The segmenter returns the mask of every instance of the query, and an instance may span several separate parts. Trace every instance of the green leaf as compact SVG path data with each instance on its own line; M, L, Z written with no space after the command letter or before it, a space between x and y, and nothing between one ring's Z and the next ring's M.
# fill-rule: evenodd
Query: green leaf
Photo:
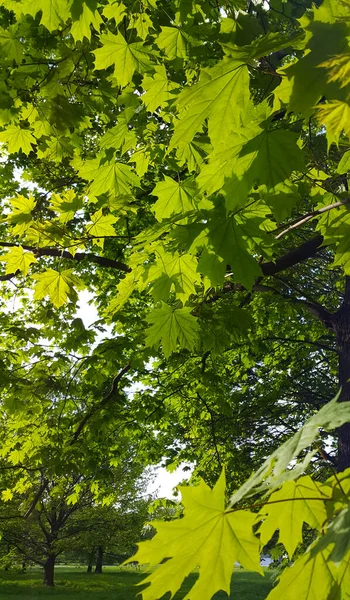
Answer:
M10 59L15 60L20 65L24 52L24 47L18 36L19 36L17 26L12 26L7 29L0 28L0 43L3 54Z
M1 499L5 502L11 501L13 497L13 492L10 490L12 489L7 488L1 492Z
M343 131L350 138L350 105L346 102L335 100L317 107L317 112L316 117L320 123L326 127L326 132L328 147L333 143L339 146L339 139Z
M339 174L343 174L349 172L350 170L350 150L348 150L348 151L344 153L338 165L337 171Z
M241 500L248 495L263 491L276 489L286 481L291 481L296 479L304 472L314 453L309 452L302 461L293 465L293 469L288 468L292 460L299 456L300 453L313 443L318 436L320 427L328 432L336 429L350 420L350 403L337 403L338 395L335 398L323 407L314 415L308 419L304 425L297 433L278 448L261 466L233 495L230 500L230 504L233 505Z
M30 226L32 222L32 212L36 206L36 202L33 196L30 194L28 199L24 195L19 195L16 197L11 199L10 201L13 209L9 216L9 221L15 225L13 229L13 235L22 235Z
M122 21L126 13L126 6L119 0L114 1L116 2L109 2L103 9L103 15L109 20L114 19L117 25Z
M199 326L196 318L192 316L190 307L177 308L173 308L162 302L161 308L152 309L146 320L152 325L146 331L147 335L145 343L149 346L158 346L161 342L164 354L167 358L173 352L177 350L178 343L181 348L185 348L191 350L195 347L198 338Z
M178 99L178 104L180 109L179 120L175 123L174 134L170 143L170 149L188 144L192 140L196 133L201 131L204 121L208 118L209 135L212 143L220 142L222 138L222 132L232 131L240 125L241 114L245 112L249 102L249 78L247 66L241 62L229 59L225 59L214 67L201 71L199 82L192 86L183 90Z
M9 125L5 131L0 132L0 142L7 144L9 153L15 153L21 150L25 154L29 154L33 150L32 145L36 143L36 141L29 129L22 129L21 127L14 125Z
M184 517L170 522L153 521L152 524L158 532L152 540L140 543L138 551L132 558L142 564L149 563L150 567L158 566L141 584L151 584L142 591L143 600L151 600L161 597L169 591L172 597L181 586L184 579L194 570L198 568L200 576L183 600L201 600L212 597L219 589L229 593L231 580L235 561L239 562L243 567L263 574L260 565L259 544L251 529L256 515L248 511L225 512L225 477L223 472L212 491L202 480L197 487L180 487L185 513Z
M85 1L82 4L81 14L79 16L78 20L74 19L71 28L71 34L75 41L83 41L85 36L90 41L92 33L91 28L92 26L98 32L100 26L103 21L98 11L96 10L92 10Z
M58 29L67 22L70 16L69 6L70 2L67 0L38 0L34 3L29 0L24 0L23 5L23 14L29 14L35 17L40 10L42 12L40 23L46 27L50 32Z
M55 307L59 308L68 301L69 297L70 298L76 301L77 297L73 286L80 286L80 282L77 277L73 274L72 270L66 270L59 272L49 268L45 272L31 276L36 282L34 293L34 300L40 300L49 295L51 301Z
M57 212L60 216L58 218L61 223L65 224L74 218L75 213L81 209L83 205L83 200L76 195L75 191L69 190L62 195L52 194L50 198L50 210Z
M154 67L154 74L144 76L142 86L145 92L142 96L142 100L148 111L153 112L159 107L165 106L169 100L174 99L174 95L173 91L179 88L178 84L173 82L168 79L164 65Z
M0 261L6 261L6 274L15 273L19 270L25 275L27 275L29 270L30 265L37 262L35 257L33 253L24 251L22 247L21 246L17 247L11 248L7 254L0 256Z
M159 285L159 279L163 279L162 284L164 284L164 274L168 279L168 291L173 287L175 291L176 297L184 303L188 300L190 296L196 292L196 286L200 281L200 276L197 270L197 259L193 256L189 254L183 254L166 252L161 248L155 250L156 259L155 264L150 267L148 273L148 281L152 282L153 287ZM167 298L160 297L156 295L155 299L166 300ZM154 290L152 292L154 296Z
M271 131L267 130L247 141L240 136L232 135L230 145L221 149L220 145L209 157L209 164L203 168L197 180L200 189L210 194L224 187L226 198L226 205L229 210L243 203L254 184L262 185L263 194L273 193L279 184L289 181L289 177L293 171L302 171L304 166L302 150L297 145L298 134L288 131L275 129Z
M123 163L114 161L103 162L103 159L96 158L88 161L78 166L78 171L80 176L90 182L89 193L93 196L98 196L107 193L117 196L129 195L131 187L135 187L139 186L139 179L131 167Z
M103 70L114 64L114 75L119 85L123 87L130 83L135 71L142 73L153 69L154 65L151 59L151 52L147 47L140 43L136 43L128 44L124 38L119 32L116 36L109 32L106 34L101 34L100 39L103 44L101 48L94 50L95 58L95 70Z
M209 225L208 240L212 250L228 264L234 273L235 280L243 284L247 289L251 289L256 279L261 274L261 270L257 262L248 250L249 246L245 238L245 233L241 226L233 216L228 218L223 213L220 217L214 218ZM213 281L212 286L218 283Z
M261 509L260 514L262 517L266 513L266 518L259 529L260 539L263 545L266 545L273 535L276 530L279 529L279 542L286 546L285 547L291 559L299 543L303 540L302 531L303 522L307 523L314 529L320 530L327 519L327 515L324 503L324 497L317 486L310 476L306 476L294 481L287 481L279 491L275 492L270 496L267 504Z
M310 557L310 553L308 552L297 559L293 566L286 569L280 578L278 585L271 591L266 600L302 600L328 600L332 597L331 593L336 584L336 576L335 567L329 561L329 552L320 552L313 558Z
M328 559L339 565L344 558L346 554L348 554L350 550L350 538L349 534L350 528L350 503L348 506L341 511L332 521L327 529L326 533L321 537L313 547L311 551L311 556L313 556L329 547L331 544L333 548Z
M192 210L195 206L193 201L197 194L195 185L187 180L181 183L174 180L167 176L164 176L164 181L158 182L151 194L159 198L158 199L153 208L158 221L161 221L175 214L185 213Z
M86 230L87 235L98 237L102 237L115 236L116 232L113 225L118 219L115 215L109 214L104 215L102 209L100 209L91 216L92 225L87 225Z
M161 32L157 38L156 41L157 46L162 50L164 50L166 57L171 60L177 58L187 58L187 37L179 28L173 27L161 27Z

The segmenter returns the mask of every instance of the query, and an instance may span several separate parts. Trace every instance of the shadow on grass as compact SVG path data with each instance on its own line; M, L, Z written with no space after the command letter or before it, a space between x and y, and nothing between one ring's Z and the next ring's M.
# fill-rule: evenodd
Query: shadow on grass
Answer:
M56 575L56 585L54 589L47 589L42 584L42 576L40 572L31 571L27 574L20 574L13 572L0 572L0 600L10 600L15 597L21 600L48 600L53 598L57 600L133 600L142 598L136 595L143 590L142 581L146 578L147 574L131 569L107 571L101 575L87 574L83 571L58 569ZM272 572L267 570L264 578L255 573L238 569L234 574L232 580L230 598L240 600L265 600L272 586L271 580ZM184 582L180 591L174 596L174 600L182 600L191 589L198 577L198 573L192 573ZM223 600L228 597L224 592L220 592L215 595L213 600ZM170 599L170 594L166 594L162 600Z

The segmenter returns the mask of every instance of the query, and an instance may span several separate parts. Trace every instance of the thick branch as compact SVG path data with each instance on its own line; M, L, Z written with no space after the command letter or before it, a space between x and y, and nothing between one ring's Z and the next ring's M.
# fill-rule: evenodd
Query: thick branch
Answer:
M319 234L298 247L293 249L289 252L273 261L261 264L260 266L264 276L271 276L296 265L316 255L321 249L323 241L323 236Z
M90 253L80 253L72 254L65 250L61 250L57 248L38 248L34 246L22 245L20 246L24 249L32 252L37 256L44 256L61 257L80 262L86 260L91 263L94 263L104 267L108 267L126 272L130 272L132 270L126 264L109 258L100 256ZM19 244L8 242L0 242L0 247L18 247ZM0 280L6 280L14 277L14 273L9 275L2 276Z

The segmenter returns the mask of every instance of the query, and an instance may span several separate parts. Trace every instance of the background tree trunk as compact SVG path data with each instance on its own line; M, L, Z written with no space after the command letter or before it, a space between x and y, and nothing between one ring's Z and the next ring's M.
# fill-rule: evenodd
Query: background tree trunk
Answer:
M102 574L103 560L103 556L104 550L102 546L98 546L97 551L96 563L95 572L97 574Z
M44 564L44 578L43 583L47 586L53 587L54 585L54 569L56 556L54 554L50 554Z
M333 325L337 338L339 362L339 386L341 387L340 402L350 402L350 277L346 277L346 283L344 299L343 303L339 310L333 315ZM338 459L337 463L338 471L343 471L350 466L350 423L346 423L338 430Z
M95 554L95 550L93 550L93 551L89 553L88 560L87 573L91 573L92 571Z

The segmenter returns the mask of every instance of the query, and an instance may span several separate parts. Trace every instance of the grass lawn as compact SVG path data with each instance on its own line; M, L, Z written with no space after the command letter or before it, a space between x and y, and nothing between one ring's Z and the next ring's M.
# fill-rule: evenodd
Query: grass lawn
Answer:
M0 572L0 600L48 600L53 598L57 600L113 600L134 600L139 589L135 588L135 584L141 582L145 575L133 569L127 568L121 569L106 567L104 575L87 575L84 569L80 568L58 567L55 574L56 585L54 589L45 589L42 585L42 573L34 569L24 575L13 572ZM231 591L231 598L239 600L265 600L271 588L271 571L266 570L264 578L255 573L243 570L236 570L233 577ZM175 596L173 600L181 600L190 589L196 578L196 574L191 574L185 582L180 592ZM223 600L228 597L223 593L217 593L214 600Z

